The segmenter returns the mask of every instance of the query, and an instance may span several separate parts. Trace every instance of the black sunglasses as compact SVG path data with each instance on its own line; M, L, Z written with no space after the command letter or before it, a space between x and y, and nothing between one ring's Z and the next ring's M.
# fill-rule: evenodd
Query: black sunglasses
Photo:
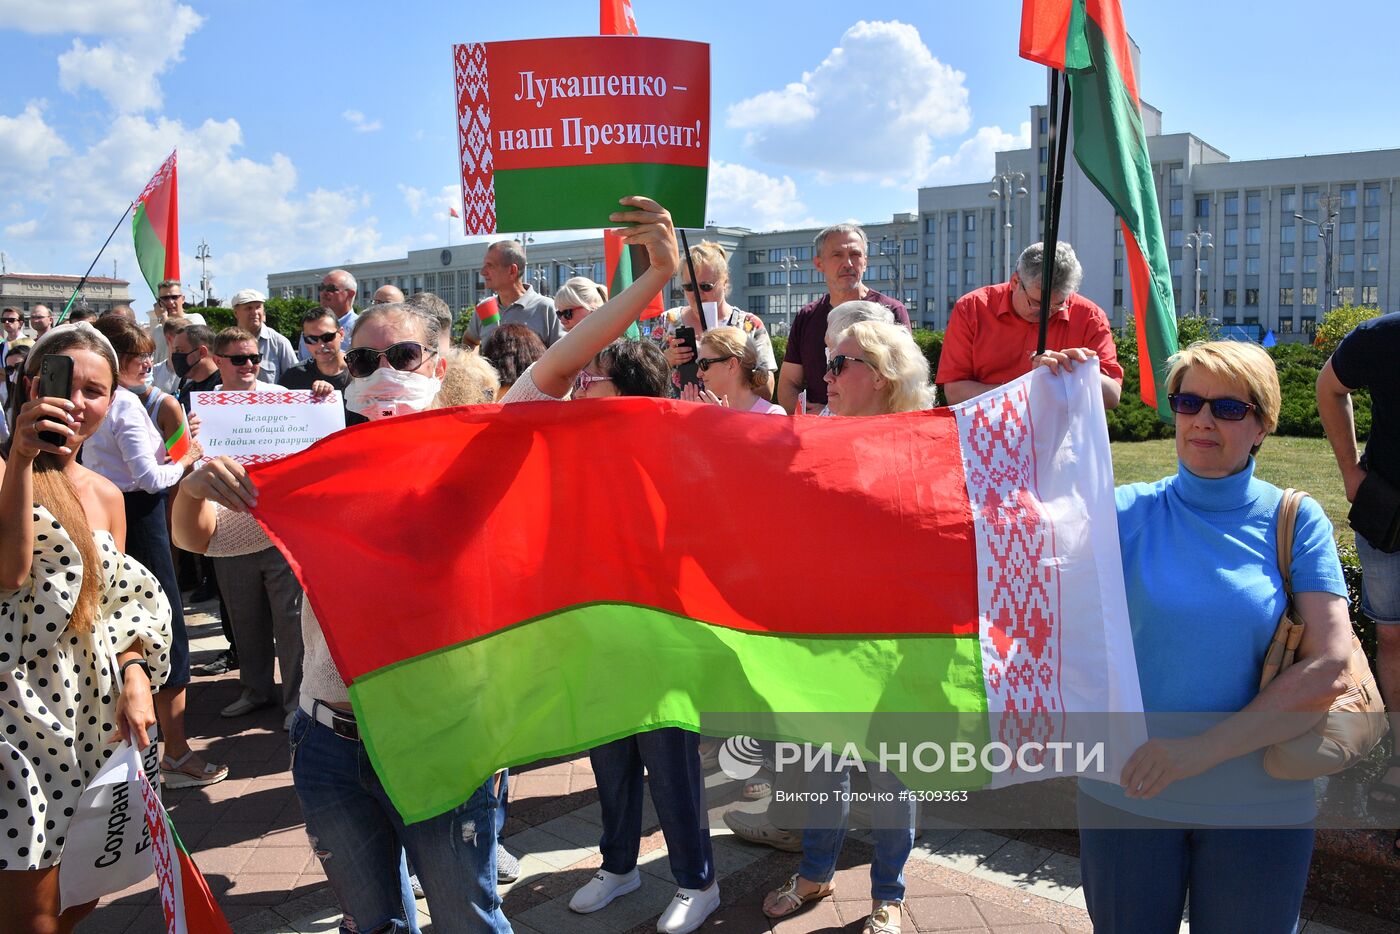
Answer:
M346 353L345 358L350 375L355 378L364 378L369 376L377 369L380 357L385 358L393 369L403 371L411 371L421 366L425 358L435 355L437 351L429 351L423 344L413 341L399 341L382 350L364 347L355 348Z
M262 356L259 352L252 354L241 354L233 355L215 354L218 356L229 361L236 366L243 366L249 363L256 365L261 364Z
M1257 409L1258 405L1231 398L1208 399L1192 394L1170 394L1168 398L1170 407L1176 414L1195 415L1208 403L1213 417L1220 420L1233 421L1243 420L1251 410Z
M582 310L581 308L568 308L566 309L556 309L556 313L559 318L564 321L571 321L576 313Z
M303 336L305 341L309 343L329 343L336 339L337 333L333 331L317 335L305 334Z
M318 291L323 292L329 292L333 293L342 291L340 287L334 285L320 284L318 287ZM343 291L348 291L347 289Z
M183 296L180 294L170 294L168 295L164 295L159 297L158 301L162 302L171 301L179 301Z
M737 359L731 355L727 355L710 358L697 358L696 363L701 372L707 372L710 367L731 359Z
M862 358L855 357L842 354L839 354L831 358L826 367L827 371L834 376L839 377L848 363L853 362L862 363L874 369L873 364Z
M0 318L0 322L7 323L18 323L23 319L16 317L6 317L4 318Z
M705 292L712 292L716 287L715 283L701 281L699 284L701 290ZM685 291L690 292L694 291L695 286L691 283L684 283L682 287Z

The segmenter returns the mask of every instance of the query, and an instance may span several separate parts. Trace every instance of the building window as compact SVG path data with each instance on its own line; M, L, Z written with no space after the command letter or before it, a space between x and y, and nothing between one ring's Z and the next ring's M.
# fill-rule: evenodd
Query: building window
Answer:
M1226 216L1235 216L1238 214L1239 200L1237 194L1232 193L1226 195L1224 201L1224 212Z
M1318 264L1316 254L1305 254L1303 257L1303 273L1316 273Z
M1316 211L1318 207L1319 191L1315 188L1305 188L1303 192L1303 211Z
M1301 333L1311 335L1315 333L1316 329L1316 318L1313 316L1304 316L1299 318L1299 329Z
M751 250L749 253L749 264L756 264L766 262L766 255L764 250Z
M975 241L967 241L964 245L964 257L972 258L976 256L976 245Z
M768 272L768 285L777 286L788 284L783 270L774 270Z
M1340 304L1345 305L1353 305L1355 302L1355 288L1352 286L1341 286L1338 290Z
M1379 185L1367 185L1364 190L1364 205L1368 207L1379 206L1381 199L1381 190Z
M1182 272L1182 259L1172 259L1170 262L1170 272L1173 277L1179 277Z
M1296 272L1296 257L1290 253L1290 254L1280 256L1280 266L1279 271L1283 274L1290 274Z
M748 285L751 287L759 287L765 285L765 275L761 272L755 272L748 275Z
M1169 238L1170 247L1182 247L1184 242L1184 231L1178 228L1170 231Z
M1293 333L1293 321L1291 316L1280 318L1278 322L1278 331L1282 334L1289 334Z
M1197 197L1196 202L1195 213L1197 217L1202 218L1209 217L1209 211L1210 203L1208 197Z
M1039 161L1042 165L1048 163L1048 146L1039 146Z
M1356 226L1355 222L1344 222L1338 225L1339 237L1342 240L1355 240Z
M947 232L951 234L957 233L958 229L958 220L956 212L948 212L946 222Z
M1363 225L1363 238L1366 240L1376 240L1379 236L1379 221L1365 221Z
M1233 288L1228 288L1223 290L1223 305L1228 308L1234 308L1237 304L1237 290Z
M1378 286L1372 285L1367 286L1363 286L1361 290L1361 303L1369 305L1377 305L1379 301Z
M809 245L804 245L796 248L793 252L794 258L801 260L809 260L813 258L813 246Z
M1258 307L1259 303L1259 290L1256 288L1247 288L1245 291L1245 307Z
M963 229L967 232L974 232L976 229L976 215L972 213L968 213L964 215L964 225Z
M1284 306L1291 307L1294 303L1294 289L1291 287L1282 287L1279 291L1279 302L1280 306Z
M1261 229L1256 226L1246 228L1246 243L1249 245L1258 245L1261 241Z
M965 287L970 288L976 284L976 276L975 271L971 268L965 269L964 279Z
M1301 288L1302 304L1305 307L1315 307L1317 304L1317 293L1318 291L1316 287L1305 287Z
M1259 257L1246 257L1245 266L1245 275L1255 276L1259 275L1260 267L1260 261Z
M958 281L957 269L948 269L946 280L949 288L956 288Z
M904 268L903 277L908 280L913 281L917 278L918 270L918 265L915 263L905 263Z
M1229 257L1224 260L1224 274L1227 276L1234 276L1238 274L1238 259L1234 257Z
M1378 253L1372 252L1362 253L1362 272L1373 272L1378 271Z
M1349 253L1345 253L1340 256L1339 261L1339 268L1341 272L1355 272L1355 254Z
M1234 227L1228 227L1225 231L1225 246L1237 246L1239 240L1238 229Z
M936 269L927 269L925 275L925 284L928 286L936 286L937 282Z
M917 255L918 251L918 241L914 238L908 238L904 239L903 252L909 255Z
M1357 195L1355 185L1350 186L1345 186L1341 188L1341 207L1355 207L1357 204Z
M931 260L935 260L937 257L936 243L931 242L926 243L925 258Z
M957 246L956 242L950 242L947 245L946 253L949 260L955 260L957 257Z
M1121 278L1124 274L1125 261L1122 257L1114 259L1114 275Z
M750 312L761 315L767 313L767 300L768 296L760 294L749 297L748 302Z
M1113 291L1113 304L1115 308L1123 308L1123 297L1124 293L1122 288L1115 288Z
M1174 166L1169 169L1169 184L1175 186L1179 186L1183 184L1184 180L1184 172L1182 167L1178 166Z
M1280 242L1284 244L1293 244L1296 239L1296 229L1295 225L1292 221L1288 221L1280 229Z
M1290 214L1296 211L1296 191L1293 189L1288 189L1280 192L1280 208L1282 213L1286 214Z
M1169 200L1169 212L1170 216L1182 216L1183 212L1183 199L1179 198L1174 198Z
M925 227L925 233L930 234L936 233L936 217L932 215L926 216Z
M768 262L781 262L786 254L786 250L783 248L771 248L768 252Z
M1261 197L1258 192L1247 193L1246 200L1246 212L1249 214L1258 214L1260 211Z
M1041 116L1039 119L1039 134L1043 135L1048 132L1048 121L1046 116Z

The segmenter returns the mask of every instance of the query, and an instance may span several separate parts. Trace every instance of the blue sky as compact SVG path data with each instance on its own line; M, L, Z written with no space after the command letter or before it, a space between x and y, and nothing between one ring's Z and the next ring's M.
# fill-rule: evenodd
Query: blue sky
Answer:
M264 284L269 271L390 257L447 241L447 207L458 202L451 43L590 34L598 27L593 2L411 3L157 0L0 0L0 54L8 67L0 100L0 246L10 270L81 274L124 208L172 147L180 148L182 269L187 283L197 282L196 243L209 242L215 295ZM633 0L642 33L712 44L711 220L761 229L852 219L877 220L914 207L916 186L988 179L994 150L1020 144L1031 103L1044 95L1044 70L1016 57L1019 3L910 0L865 3ZM1376 81L1364 37L1394 35L1400 14L1384 2L1333 2L1320 26L1316 5L1124 1L1129 30L1142 48L1141 93L1164 112L1164 132L1191 131L1237 159L1400 146L1400 119L1374 110ZM139 281L127 229L121 230L96 271ZM146 287L133 280L133 295L144 308Z

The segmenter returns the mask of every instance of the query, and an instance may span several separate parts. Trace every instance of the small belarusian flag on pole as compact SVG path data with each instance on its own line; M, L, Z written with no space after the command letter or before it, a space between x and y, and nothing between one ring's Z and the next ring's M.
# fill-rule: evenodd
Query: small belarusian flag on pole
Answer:
M1072 102L1075 157L1084 173L1107 198L1120 219L1139 349L1142 399L1165 419L1171 419L1164 387L1168 359L1177 349L1176 315L1167 253L1128 39L1119 0L1023 0L1020 56L1067 73Z
M461 218L459 213L455 206L449 206L449 212L451 218Z
M165 922L164 929L168 934L232 934L230 927L214 899L208 885L176 831L173 824L150 783L143 775L141 784L147 825L152 845L157 879L157 889Z
M141 272L153 295L157 295L159 283L165 280L179 280L178 198L177 191L176 152L174 150L147 184L138 198L132 222L135 251Z
M640 35L637 26L630 0L600 0L600 35Z
M177 462L187 454L191 445L187 424L183 421L175 434L164 442L165 449L170 462Z

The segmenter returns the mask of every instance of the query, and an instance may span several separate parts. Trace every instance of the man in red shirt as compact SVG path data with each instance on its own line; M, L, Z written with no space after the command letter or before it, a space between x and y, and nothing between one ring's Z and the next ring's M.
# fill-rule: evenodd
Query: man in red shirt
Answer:
M1034 243L1022 252L1009 282L980 288L962 297L954 306L944 340L936 380L948 404L959 403L1019 377L1038 365L1056 368L1097 355L1106 409L1119 405L1123 372L1118 362L1107 316L1095 303L1075 293L1082 279L1082 269L1071 246L1062 240L1056 246L1045 354L1036 355L1042 287L1043 243Z

